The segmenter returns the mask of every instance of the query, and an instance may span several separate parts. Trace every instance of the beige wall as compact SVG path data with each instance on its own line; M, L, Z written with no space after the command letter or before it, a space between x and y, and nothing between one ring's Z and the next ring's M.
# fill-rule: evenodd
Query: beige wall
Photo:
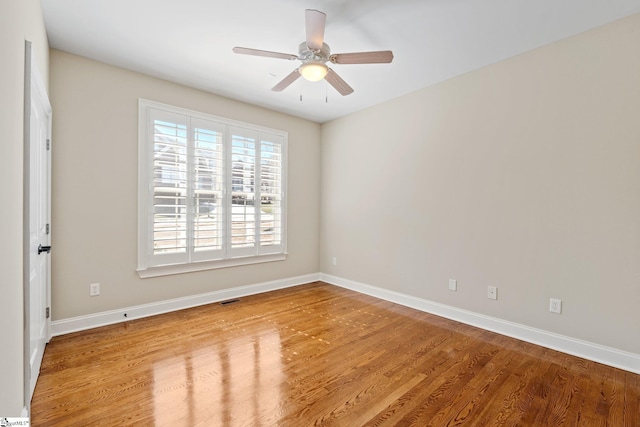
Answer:
M52 238L52 303L54 320L62 319L202 293L319 272L319 231L320 133L318 124L121 69L52 49L51 54L51 96L54 115ZM288 259L284 261L154 278L140 279L137 274L137 167L138 97L282 130L289 132L288 239ZM101 296L89 298L89 283L101 282Z
M11 0L0 2L0 127L2 134L0 141L0 180L3 184L0 214L0 326L0 383L0 416L20 416L23 406L23 336L23 285L22 249L23 229L23 148L24 62L25 40L31 41L37 60L38 65L46 85L48 73L48 44L39 0Z
M321 272L639 354L638 330L640 316L640 15L636 15L323 125L322 129ZM563 315L548 313L549 297L563 299ZM487 285L498 286L498 301L486 299ZM458 279L458 292L447 291L448 278Z

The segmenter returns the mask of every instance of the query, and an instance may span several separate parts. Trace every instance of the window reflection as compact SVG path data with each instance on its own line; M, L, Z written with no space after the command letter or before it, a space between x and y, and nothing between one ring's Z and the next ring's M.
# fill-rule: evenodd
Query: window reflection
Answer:
M267 330L252 336L227 340L215 346L198 348L187 354L165 359L154 364L153 371L153 391L155 425L191 426L198 425L272 425L276 422L281 401L281 386L285 380L282 362L280 337L277 330ZM260 420L259 424L254 420Z

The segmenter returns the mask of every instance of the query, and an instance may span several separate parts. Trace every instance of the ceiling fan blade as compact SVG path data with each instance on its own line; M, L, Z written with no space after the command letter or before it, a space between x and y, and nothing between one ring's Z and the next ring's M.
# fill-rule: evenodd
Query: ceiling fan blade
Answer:
M354 89L349 86L341 77L330 68L329 68L326 77L325 75L325 80L338 91L341 95L345 96L350 94L354 92Z
M232 52L239 54L251 55L255 56L270 57L274 58L291 60L298 59L297 55L276 52L261 50L247 48L241 47L234 47Z
M332 63L339 64L362 64L385 63L391 63L393 59L393 52L388 50L386 51L358 52L350 53L332 54L329 59Z
M305 12L306 36L306 43L308 48L314 50L322 49L326 22L326 14L320 11L312 9L307 9Z
M272 89L272 91L280 92L287 88L289 86L300 77L300 73L299 73L298 69L296 69L288 75L275 86Z

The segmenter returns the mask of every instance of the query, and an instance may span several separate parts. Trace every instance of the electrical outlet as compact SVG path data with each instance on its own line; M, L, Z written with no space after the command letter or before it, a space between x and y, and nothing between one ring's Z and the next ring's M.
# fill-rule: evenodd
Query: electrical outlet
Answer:
M497 287L492 286L488 286L487 293L487 297L490 299L497 300Z
M561 314L562 310L562 301L559 299L550 298L549 311L554 313Z
M100 294L100 283L94 283L90 284L90 296L99 296Z
M332 259L332 265L335 266L337 265L337 259L338 258L334 257Z
M457 291L457 280L455 279L449 279L449 282L448 289L452 291Z

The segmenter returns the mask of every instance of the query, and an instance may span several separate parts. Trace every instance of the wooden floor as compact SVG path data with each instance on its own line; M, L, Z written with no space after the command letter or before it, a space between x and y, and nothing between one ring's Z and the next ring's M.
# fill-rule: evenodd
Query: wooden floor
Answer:
M640 426L640 376L523 342L322 283L313 284L252 296L230 305L214 304L54 338L47 347L32 405L32 426L312 426L412 426Z

